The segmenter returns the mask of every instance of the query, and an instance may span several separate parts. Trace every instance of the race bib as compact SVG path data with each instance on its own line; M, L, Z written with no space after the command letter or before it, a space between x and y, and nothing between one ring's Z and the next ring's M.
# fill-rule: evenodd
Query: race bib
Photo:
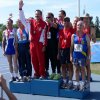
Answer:
M82 44L74 44L74 51L78 52L82 52L82 48L83 48Z
M23 34L23 40L27 40L26 36L27 35Z
M9 38L14 38L14 33L12 32L10 32Z
M47 35L47 39L51 39L51 32L48 32Z

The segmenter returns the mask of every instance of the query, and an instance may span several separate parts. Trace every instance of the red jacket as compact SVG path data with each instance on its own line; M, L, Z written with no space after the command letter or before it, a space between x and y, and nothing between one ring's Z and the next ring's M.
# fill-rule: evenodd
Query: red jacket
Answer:
M71 37L73 33L73 29L71 28L67 29L66 31L66 29L60 30L60 34L59 38L60 48L64 49L65 48L70 48L71 44Z
M44 22L43 20L41 20L38 22L35 19L32 19L30 20L31 27L30 27L31 29L30 29L30 38L31 38L31 42L34 42L35 41L35 42L39 42L43 40L42 44L43 43L43 45L46 45L47 42L47 36L46 36L46 27L47 25L46 25L46 22ZM41 38L41 37L43 37ZM41 38L41 39L40 38ZM43 39L42 39L43 38Z

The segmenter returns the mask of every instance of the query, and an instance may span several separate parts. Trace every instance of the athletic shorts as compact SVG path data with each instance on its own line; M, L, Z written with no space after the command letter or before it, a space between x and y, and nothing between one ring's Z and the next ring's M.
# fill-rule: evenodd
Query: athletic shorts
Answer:
M60 49L59 54L61 64L66 64L71 63L70 60L70 48L66 48L64 49Z
M75 59L77 58L73 59L73 64L76 66L85 67L86 65L86 59L85 58L79 59Z

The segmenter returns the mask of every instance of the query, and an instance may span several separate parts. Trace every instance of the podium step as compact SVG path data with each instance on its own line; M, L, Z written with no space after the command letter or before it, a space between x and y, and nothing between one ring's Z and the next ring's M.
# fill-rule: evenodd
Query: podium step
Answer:
M90 91L89 87L88 89L86 89L83 91L70 90L66 89L60 89L60 97L74 98L81 99L88 97L86 96L89 95Z
M27 94L31 94L31 82L9 82L9 85L11 92L18 93Z
M34 94L44 95L49 96L59 96L59 91L60 81L50 80L32 80L31 85L31 93Z

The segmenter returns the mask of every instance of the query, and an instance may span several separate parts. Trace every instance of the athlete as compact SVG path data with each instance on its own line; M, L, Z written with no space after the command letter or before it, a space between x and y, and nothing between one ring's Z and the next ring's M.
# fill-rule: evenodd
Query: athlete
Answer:
M13 28L13 21L10 17L7 21L6 28L5 32L4 30L3 32L2 45L3 53L7 58L8 62L11 75L11 81L15 81L18 80L18 68L17 61L17 57L16 52L17 54L16 49L16 29Z
M85 34L84 33L83 31L84 25L83 21L78 21L77 26L77 30L76 34L73 34L71 40L71 46L70 57L70 61L73 61L73 63L75 67L76 81L74 84L74 90L84 90L85 88L85 69L86 65L90 62L88 61L90 60L86 59L90 57L90 41L89 37ZM81 69L82 80L79 84L79 77L80 67Z
M95 32L96 34L95 29L95 27L90 25L92 24L91 23L92 17L89 16L89 14L86 14L84 18L83 16L83 19L84 25L83 32L89 36L90 40L91 41L95 43L96 41L96 37ZM87 78L88 84L91 80L92 82L91 71L90 64L89 62L87 66L86 65L87 74ZM89 58L86 58L90 60L89 61L90 63L91 58L91 54ZM90 53L91 53L91 52L90 51Z
M19 67L19 73L21 77L21 80L24 81L30 81L30 78L32 74L32 70L31 59L30 55L29 42L29 34L30 30L29 27L29 23L25 18L23 10L22 12L23 1L20 1L19 4L19 18L17 22L19 29L18 27L17 33L17 37L18 49L17 47L18 51L18 55Z
M72 83L73 69L71 65L70 58L70 51L71 41L71 37L73 33L73 31L71 27L70 26L70 18L69 17L65 17L63 21L64 27L63 29L59 31L59 55L58 53L61 64L62 73L63 81L62 88L71 88L72 87ZM69 78L69 80L65 78L68 76Z
M46 54L46 70L50 69L49 68L49 58L51 62L52 72L52 73L49 78L52 79L58 80L60 77L60 72L61 71L57 70L57 75L56 72L57 61L58 47L58 40L57 36L58 30L58 25L55 21L54 23L54 17L53 13L49 12L46 17L47 29L47 39Z

